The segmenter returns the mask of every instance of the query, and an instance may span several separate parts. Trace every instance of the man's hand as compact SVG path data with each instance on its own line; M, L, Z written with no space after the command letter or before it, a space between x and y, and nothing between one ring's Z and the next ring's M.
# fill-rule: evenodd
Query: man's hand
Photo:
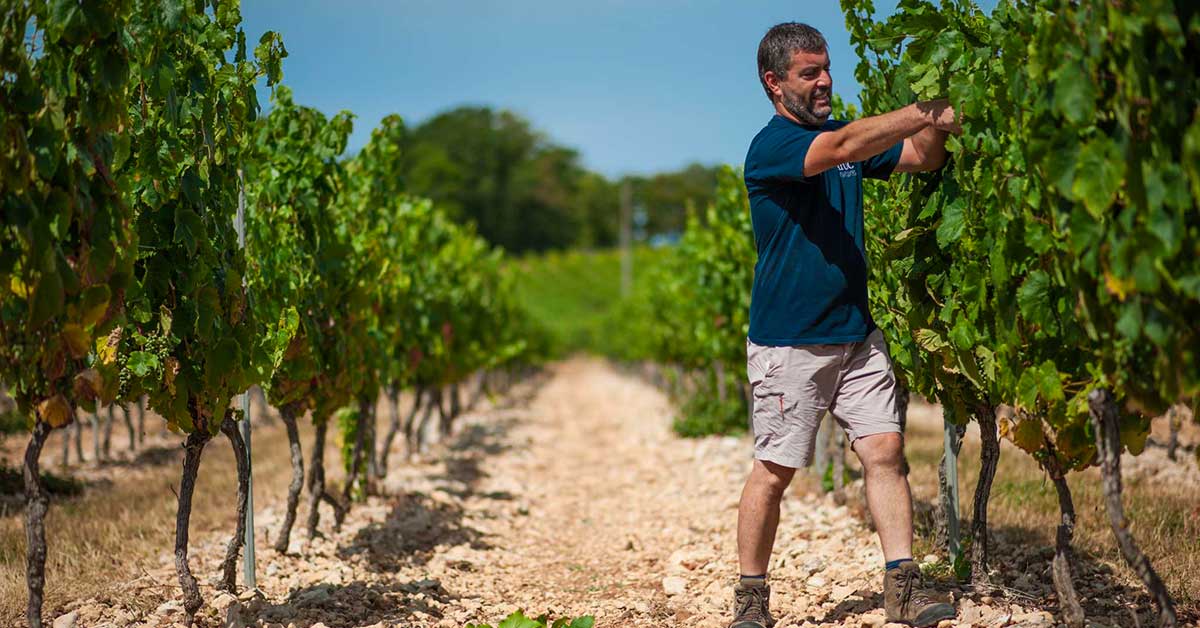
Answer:
M917 103L918 110L926 117L930 126L938 130L961 135L962 129L955 111L946 98L929 101L922 101Z
M894 172L919 172L935 170L945 165L947 155L945 144L948 133L960 134L962 130L954 110L946 99L919 102L915 105L929 124L924 129L905 139L900 159Z

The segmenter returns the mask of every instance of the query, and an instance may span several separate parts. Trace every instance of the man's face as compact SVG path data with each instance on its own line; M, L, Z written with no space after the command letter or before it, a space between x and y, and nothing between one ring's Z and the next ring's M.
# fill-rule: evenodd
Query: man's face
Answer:
M832 80L829 71L830 65L827 50L817 53L798 51L793 53L791 65L785 77L776 77L776 85L773 90L783 107L803 124L817 126L823 124L831 114Z

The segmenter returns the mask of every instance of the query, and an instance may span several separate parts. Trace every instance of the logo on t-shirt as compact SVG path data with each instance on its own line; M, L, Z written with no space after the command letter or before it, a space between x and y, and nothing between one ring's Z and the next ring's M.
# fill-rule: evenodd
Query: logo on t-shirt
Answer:
M856 171L853 163L843 163L836 166L840 176L843 178L847 178L855 176Z

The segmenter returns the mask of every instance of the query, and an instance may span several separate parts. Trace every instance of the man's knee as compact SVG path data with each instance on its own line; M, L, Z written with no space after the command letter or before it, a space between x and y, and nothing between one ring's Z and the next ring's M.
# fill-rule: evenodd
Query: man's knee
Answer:
M795 473L795 469L770 462L756 459L751 475L751 481L768 493L777 498L781 496L789 485Z
M853 447L859 457L866 474L879 473L907 475L908 467L903 450L903 439L901 434L893 432L869 435L856 440Z

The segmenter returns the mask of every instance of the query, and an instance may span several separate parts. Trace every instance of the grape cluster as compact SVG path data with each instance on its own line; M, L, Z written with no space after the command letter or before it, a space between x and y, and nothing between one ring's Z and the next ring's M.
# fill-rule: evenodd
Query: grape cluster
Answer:
M118 352L116 363L119 375L119 381L118 398L125 398L131 392L133 380L136 375L128 367L128 361L130 354L134 351L142 351L154 355L158 365L153 374L154 379L162 378L163 374L163 367L178 341L170 335L159 333L146 336L136 333L132 346L128 345L123 346L123 350Z
M119 378L118 398L121 399L127 398L130 390L130 383L131 375L126 366L128 354L124 352L119 352L116 359L116 365L118 370Z
M170 336L162 334L155 334L146 338L143 350L153 354L159 360L159 364L164 364L167 357L169 356L174 344Z

